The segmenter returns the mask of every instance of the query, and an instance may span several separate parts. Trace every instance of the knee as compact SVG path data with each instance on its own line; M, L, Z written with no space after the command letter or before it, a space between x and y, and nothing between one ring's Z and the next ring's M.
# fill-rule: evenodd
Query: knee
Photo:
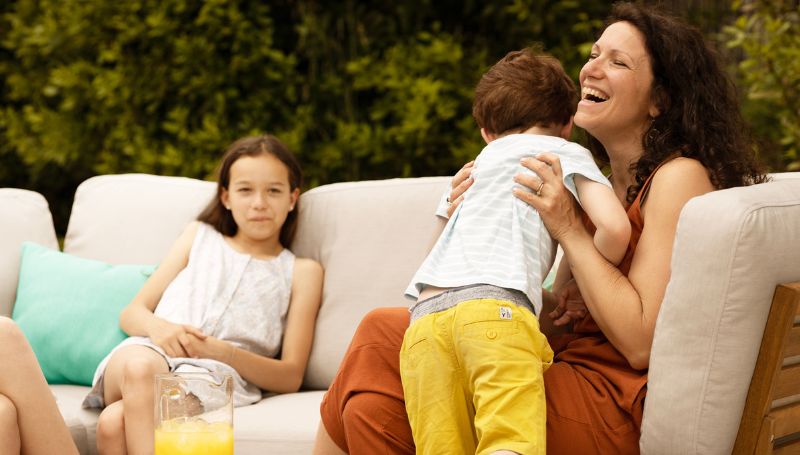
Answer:
M342 411L342 425L347 440L366 441L376 447L383 445L391 448L390 453L414 453L414 444L410 426L407 419L404 403L400 400L379 393L358 393L350 397Z
M111 441L117 441L124 436L124 420L121 406L108 407L102 412L98 418L96 430L96 437L98 445L102 446Z
M16 408L14 404L7 396L0 394L0 428L6 429L18 426L17 425L17 412Z
M19 352L19 350L23 345L27 344L24 334L14 321L6 317L0 317L0 346L9 350L9 352Z
M128 387L149 387L151 390L155 374L161 371L161 365L154 359L134 357L127 360L124 365L122 370L123 376L123 388Z
M392 414L397 400L392 399L384 395L375 393L356 393L348 399L342 411L342 420L346 431L357 430L360 434L365 429L377 429L385 425L386 416ZM399 401L403 414L405 411L403 403Z

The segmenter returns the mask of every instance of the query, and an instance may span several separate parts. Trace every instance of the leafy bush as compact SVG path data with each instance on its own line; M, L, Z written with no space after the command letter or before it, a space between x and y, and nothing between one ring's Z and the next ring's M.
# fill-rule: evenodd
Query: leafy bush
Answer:
M797 9L797 2L789 0L746 2L740 0L734 3L734 9L738 15L733 24L723 29L730 48L738 50L743 54L738 66L739 85L746 93L744 112L762 141L761 156L774 169L800 170L800 87L800 13Z

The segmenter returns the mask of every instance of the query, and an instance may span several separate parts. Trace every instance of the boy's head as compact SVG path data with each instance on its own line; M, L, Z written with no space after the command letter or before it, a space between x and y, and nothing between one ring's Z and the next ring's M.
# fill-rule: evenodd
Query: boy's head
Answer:
M535 126L552 128L568 125L575 111L578 100L578 94L575 84L566 74L559 61L554 57L536 52L530 48L510 52L487 71L476 86L473 107L473 115L479 127L494 136L523 132Z

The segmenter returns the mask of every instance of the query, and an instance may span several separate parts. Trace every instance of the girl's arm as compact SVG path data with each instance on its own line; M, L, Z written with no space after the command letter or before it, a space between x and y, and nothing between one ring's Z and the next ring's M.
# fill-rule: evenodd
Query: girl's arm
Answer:
M624 258L630 238L631 228L627 215L612 189L607 186L589 179L581 175L575 175L574 180L581 206L596 228L593 240L595 247L608 261L616 265Z
M302 382L312 345L317 313L320 305L323 279L323 270L319 263L310 259L296 258L294 268L290 304L288 312L286 331L283 338L281 359L276 359L265 357L237 347L226 341L210 336L203 340L192 337L187 346L188 356L198 358L211 358L231 365L246 380L265 390L281 393L297 392Z
M626 358L633 368L647 369L656 320L670 275L670 263L674 238L680 211L688 200L713 190L707 171L698 161L684 158L675 159L661 167L653 178L646 204L642 211L644 227L627 277L601 255L594 246L593 239L583 226L571 199L560 181L560 164L554 155L541 155L536 159L525 160L524 164L539 175L546 183L549 192L540 197L521 191L515 191L518 197L534 206L539 212L551 233L561 244L590 313L609 340ZM518 175L518 182L529 187L538 187L537 178Z
M165 258L159 265L155 272L151 275L129 305L124 308L120 316L120 327L130 336L148 336L170 356L175 357L186 357L185 349L181 342L181 337L188 333L193 333L199 337L205 337L199 330L190 326L185 326L174 324L157 317L153 313L167 287L178 274L188 263L189 253L197 231L199 222L190 223L173 245Z

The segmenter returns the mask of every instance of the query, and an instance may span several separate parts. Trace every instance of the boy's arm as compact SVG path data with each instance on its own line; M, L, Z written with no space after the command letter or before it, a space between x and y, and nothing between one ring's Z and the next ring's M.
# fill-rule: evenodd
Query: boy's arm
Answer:
M582 208L589 217L596 228L594 236L594 245L607 260L615 265L619 264L625 255L630 238L631 228L627 215L612 189L607 186L589 179L581 175L575 175L574 180Z

